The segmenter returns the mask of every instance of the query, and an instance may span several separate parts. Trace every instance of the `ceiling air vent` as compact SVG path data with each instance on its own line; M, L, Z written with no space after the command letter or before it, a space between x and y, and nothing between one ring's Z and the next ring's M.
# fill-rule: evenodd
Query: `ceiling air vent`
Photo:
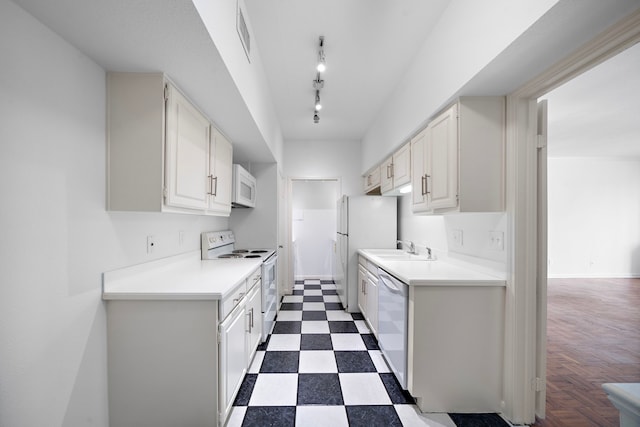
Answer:
M244 8L240 0L238 0L237 5L237 31L246 54L247 58L250 63L250 56L251 40L250 35L246 21L244 15Z

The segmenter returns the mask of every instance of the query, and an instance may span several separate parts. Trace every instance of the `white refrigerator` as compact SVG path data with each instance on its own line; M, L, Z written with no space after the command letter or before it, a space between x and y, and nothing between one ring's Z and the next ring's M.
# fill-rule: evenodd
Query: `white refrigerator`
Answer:
M337 203L337 227L335 276L334 280L341 303L348 312L358 312L358 277L358 249L397 248L397 197L371 196L342 196Z

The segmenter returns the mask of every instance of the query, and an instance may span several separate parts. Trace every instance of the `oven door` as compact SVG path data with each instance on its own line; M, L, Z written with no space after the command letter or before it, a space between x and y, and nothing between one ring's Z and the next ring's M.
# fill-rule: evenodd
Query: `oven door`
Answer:
M277 309L278 294L277 283L277 254L275 254L262 264L262 302L263 334L262 341L264 342L272 330L275 320Z

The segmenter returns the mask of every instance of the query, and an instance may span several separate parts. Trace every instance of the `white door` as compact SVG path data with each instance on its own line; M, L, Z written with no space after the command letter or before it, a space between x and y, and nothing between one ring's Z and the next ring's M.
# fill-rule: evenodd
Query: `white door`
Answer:
M212 129L210 148L210 158L209 162L210 166L209 177L209 192L210 196L209 209L212 212L229 215L231 208L232 170L232 145L221 133L214 128Z
M249 366L257 348L261 341L262 334L261 301L261 281L258 281L249 294L246 306L246 313L249 330L247 336L248 347L247 352L247 366Z
M547 250L547 196L547 100L538 103L538 132L537 203L537 277L536 281L537 291L536 305L537 309L536 340L536 389L536 415L540 418L544 418L546 410L546 355L547 299L547 261L548 257Z
M219 325L220 342L220 346L219 403L221 414L221 425L223 425L225 420L231 409L235 395L240 386L246 372L247 362L247 340L246 335L248 331L248 320L243 302Z
M166 141L165 182L167 189L166 199L165 203L171 206L200 209L207 209L209 201L209 178L209 161L210 123L178 90L168 85L168 97L166 109Z
M430 208L435 209L457 207L458 168L458 131L457 106L456 104L435 119L429 125L429 137L427 145L427 184L429 191Z
M377 337L378 333L378 281L377 277L369 272L367 272L366 290L367 308L367 317L373 334Z
M414 213L428 211L428 197L427 178L425 169L426 167L426 147L429 129L427 127L411 140L411 160L412 166L411 170L412 180L412 210Z

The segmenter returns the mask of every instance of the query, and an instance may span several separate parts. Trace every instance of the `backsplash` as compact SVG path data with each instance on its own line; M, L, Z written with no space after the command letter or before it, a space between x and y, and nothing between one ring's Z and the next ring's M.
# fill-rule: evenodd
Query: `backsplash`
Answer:
M420 252L424 251L426 246L430 247L437 255L442 257L446 256L468 262L477 263L506 272L507 258L507 213L457 213L441 215L414 215L411 211L411 196L398 197L398 235L400 240L412 240Z

